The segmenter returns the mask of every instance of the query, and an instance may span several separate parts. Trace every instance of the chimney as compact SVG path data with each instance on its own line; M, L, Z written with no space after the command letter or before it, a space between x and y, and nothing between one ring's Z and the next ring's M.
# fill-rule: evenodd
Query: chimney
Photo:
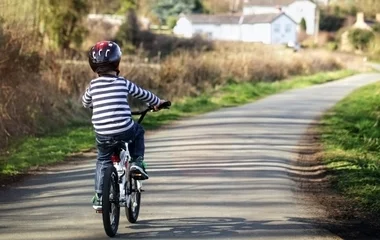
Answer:
M358 12L357 15L357 23L365 23L364 14L363 12Z
M379 22L380 22L380 13L377 13L376 16L376 21Z

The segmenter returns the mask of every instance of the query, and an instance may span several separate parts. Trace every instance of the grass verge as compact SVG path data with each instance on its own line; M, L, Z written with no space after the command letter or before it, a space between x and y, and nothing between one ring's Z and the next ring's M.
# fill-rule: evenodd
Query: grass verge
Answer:
M260 98L287 90L297 88L306 87L311 85L324 83L342 78L354 74L354 72L347 70L322 73L309 76L300 76L285 80L273 82L239 83L232 80L225 86L221 87L210 92L194 98L186 98L181 101L174 103L170 111L165 111L147 116L144 122L145 129L153 129L172 121L185 117L207 112L221 108L235 106L253 101ZM0 156L0 179L9 176L13 176L24 172L32 167L40 166L62 161L71 153L89 149L94 147L94 134L90 125L82 126L75 125L50 135L37 138L31 137L24 139L12 147L5 156Z
M336 105L323 119L322 134L322 141L324 148L323 159L332 175L332 186L345 196L359 204L359 206L373 213L380 213L380 115L380 83L376 83L359 89Z

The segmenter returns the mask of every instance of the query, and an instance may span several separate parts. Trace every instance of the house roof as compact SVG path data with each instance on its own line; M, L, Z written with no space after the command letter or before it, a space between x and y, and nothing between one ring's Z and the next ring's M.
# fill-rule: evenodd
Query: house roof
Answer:
M195 24L238 24L241 16L239 15L215 15L197 14L193 14L184 16L191 22Z
M287 16L285 13L281 12L279 13L258 14L250 15L208 15L200 14L184 15L191 23L196 24L240 24L238 23L246 24L269 23L273 22L277 18L282 15L286 15ZM289 17L292 21L294 20Z
M263 14L247 15L243 16L244 18L242 23L245 24L265 23L270 23L274 21L277 18L286 13L271 13L267 14Z
M285 6L289 5L294 2L300 0L244 0L244 5L247 6Z

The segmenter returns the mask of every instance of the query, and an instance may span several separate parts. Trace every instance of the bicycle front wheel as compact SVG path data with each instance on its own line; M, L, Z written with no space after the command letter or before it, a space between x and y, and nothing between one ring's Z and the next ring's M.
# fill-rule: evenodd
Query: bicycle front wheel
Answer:
M127 191L130 195L128 204L127 204L125 209L127 218L130 223L136 223L137 220L139 215L141 198L141 193L139 188L138 190L138 182L130 176L129 177L127 185Z
M103 182L103 187L102 212L104 229L106 233L109 237L114 237L116 234L118 229L120 214L119 196L118 175L114 166L111 166L106 169Z

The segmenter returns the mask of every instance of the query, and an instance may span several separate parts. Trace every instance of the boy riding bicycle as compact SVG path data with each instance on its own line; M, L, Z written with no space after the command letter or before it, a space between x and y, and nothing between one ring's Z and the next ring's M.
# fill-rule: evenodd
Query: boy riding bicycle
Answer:
M140 124L133 122L129 105L127 99L128 95L139 99L150 105L157 107L165 102L149 91L143 89L132 82L122 77L119 77L119 65L122 54L120 48L115 42L107 41L103 41L95 44L89 51L89 63L92 70L99 76L91 81L82 98L82 102L84 107L93 109L92 114L92 122L96 136L96 140L98 152L97 159L95 177L95 195L93 198L93 206L95 210L101 210L103 179L105 169L112 164L111 157L113 150L112 142L117 141L131 142L128 146L130 154L132 159L130 171L136 173L141 174L140 180L145 180L149 178L145 168L144 159L145 146L144 143L144 130Z

